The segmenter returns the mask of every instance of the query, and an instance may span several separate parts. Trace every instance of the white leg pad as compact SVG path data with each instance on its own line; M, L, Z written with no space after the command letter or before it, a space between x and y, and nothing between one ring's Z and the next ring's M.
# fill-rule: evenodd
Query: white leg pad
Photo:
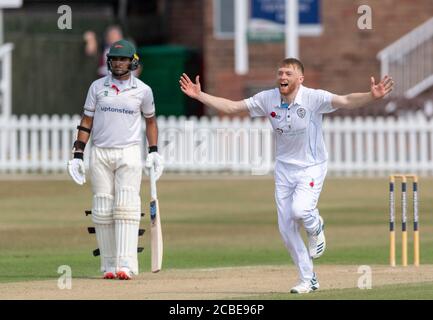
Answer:
M115 199L114 217L115 225L117 267L119 268L128 268L133 274L138 274L138 261L137 256L138 238L139 222L140 224L141 201L138 191L131 187L122 187L116 192Z
M94 222L97 242L100 251L101 261L101 272L115 272L116 268L116 251L115 232L113 216L113 207L114 197L109 194L99 193L93 196L92 221Z

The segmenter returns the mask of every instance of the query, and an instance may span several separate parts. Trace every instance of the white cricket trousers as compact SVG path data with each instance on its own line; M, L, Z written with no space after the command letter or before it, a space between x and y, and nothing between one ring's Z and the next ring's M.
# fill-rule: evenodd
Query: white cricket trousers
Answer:
M101 272L115 272L121 268L127 268L138 275L138 261L137 257L138 233L141 210L140 190L142 174L142 162L140 145L133 145L123 148L101 148L93 146L90 157L90 168L93 196L92 219L95 224L96 236L101 256Z
M280 161L276 161L275 168L275 194L278 216L278 224L280 233L291 257L298 270L299 276L301 281L308 281L312 279L313 275L313 263L300 232L300 226L303 225L307 233L312 234L316 232L320 223L317 205L327 171L327 162L304 168L284 163Z

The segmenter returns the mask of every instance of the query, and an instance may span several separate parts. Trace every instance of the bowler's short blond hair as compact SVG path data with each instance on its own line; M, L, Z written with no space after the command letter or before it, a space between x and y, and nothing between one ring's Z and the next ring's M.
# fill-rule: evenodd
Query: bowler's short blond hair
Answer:
M295 58L286 58L279 63L278 68L292 66L294 66L301 71L302 75L304 74L304 67L301 61Z

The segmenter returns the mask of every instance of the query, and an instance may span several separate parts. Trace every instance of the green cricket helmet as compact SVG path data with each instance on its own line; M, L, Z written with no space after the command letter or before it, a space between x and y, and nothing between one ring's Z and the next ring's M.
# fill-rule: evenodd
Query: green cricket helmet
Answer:
M138 64L139 58L136 52L136 50L133 44L126 40L122 39L112 44L107 55L107 66L110 71L111 71L111 58L114 57L126 57L131 59L131 63L128 69L132 71L137 69L138 68Z

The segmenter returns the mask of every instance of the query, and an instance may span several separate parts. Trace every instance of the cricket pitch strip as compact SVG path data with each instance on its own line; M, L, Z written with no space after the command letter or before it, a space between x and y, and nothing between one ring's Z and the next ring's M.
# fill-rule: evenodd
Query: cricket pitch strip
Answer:
M247 267L237 267L206 269L173 269L163 270L156 274L145 272L129 281L111 280L105 280L97 278L72 278L72 285L70 289L59 289L57 279L0 284L0 299L61 299L76 300L99 299L105 300L120 299L182 300L190 299L195 300L243 299L275 293L288 294L290 289L297 281L297 272L293 266L249 266ZM401 267L395 267L372 265L371 270L371 279L372 287L385 285L429 282L433 281L433 266L428 265ZM357 288L359 279L363 274L364 267L352 265L319 265L315 267L320 284L320 291L336 289Z

